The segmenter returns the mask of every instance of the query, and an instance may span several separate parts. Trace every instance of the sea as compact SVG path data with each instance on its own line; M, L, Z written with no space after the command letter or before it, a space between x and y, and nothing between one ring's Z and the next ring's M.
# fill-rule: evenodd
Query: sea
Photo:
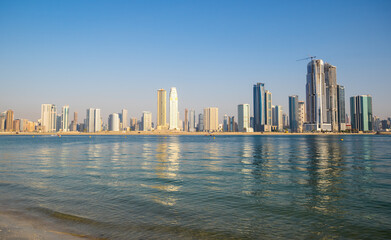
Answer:
M53 228L58 231L93 239L391 239L391 136L381 135L291 135L229 136L142 136L138 135L92 136L30 136L0 136L0 211L16 215L21 219L34 219L36 224Z

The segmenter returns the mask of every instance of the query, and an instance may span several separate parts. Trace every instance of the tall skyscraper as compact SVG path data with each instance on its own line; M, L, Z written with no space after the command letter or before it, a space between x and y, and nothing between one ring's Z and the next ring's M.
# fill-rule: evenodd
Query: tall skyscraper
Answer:
M127 130L128 126L129 126L128 123L128 111L126 109L122 109L122 126L123 130Z
M217 131L218 129L218 108L214 107L204 108L204 131Z
M100 132L102 129L101 130L102 124L101 118L100 111L101 113L100 109L95 109L94 112L94 131L96 132Z
M337 104L338 106L337 99L337 86L336 71L336 67L330 64L326 63L324 65L325 78L326 96L325 95L326 103L326 123L331 124L331 130L335 132L339 131L338 130L338 125Z
M172 87L170 90L170 130L178 130L179 128L178 121L179 121L178 102L178 98L177 91L175 87Z
M297 124L297 128L298 132L303 132L304 130L304 124L306 120L305 106L305 102L303 101L298 101L298 109Z
M292 95L294 96L289 96L289 125L292 133L293 132L298 132L298 96L296 95Z
M273 109L272 113L273 117L272 116L273 122L273 126L275 126L275 130L278 131L283 131L283 117L282 106L278 105L277 105L272 108Z
M190 131L189 130L189 126L188 115L188 110L186 107L185 112L184 122L184 126L183 130L186 132Z
M115 113L109 115L108 126L109 131L120 131L119 126L120 125L119 114Z
M161 130L162 129L168 129L166 118L166 107L167 103L166 102L167 98L166 94L166 90L162 89L160 89L158 90L157 103L157 129Z
M198 126L198 130L199 132L203 132L204 130L204 118L202 113L199 114Z
M250 130L250 105L248 104L239 104L238 107L238 131L241 132L249 132Z
M345 108L345 89L343 86L339 85L337 85L337 98L338 106L337 104L338 111L337 109L338 115L338 123L339 131L343 131L346 130L346 124L345 113L346 115Z
M190 110L189 119L189 130L190 132L194 132L196 131L195 120L195 110Z
M55 129L56 132L60 131L61 127L61 122L62 118L60 114L56 116L56 131Z
M135 131L138 130L138 123L137 118L133 117L132 119L131 117L130 124L131 130Z
M69 105L67 105L62 107L61 124L61 128L63 132L68 132L69 130Z
M372 97L369 95L361 95L357 96L354 96L350 98L351 121L351 124L352 130L361 131L371 131L373 130L372 119Z
M264 127L263 131L271 131L272 123L272 95L270 91L266 90L265 93L265 98L264 96L265 104L265 108L264 106L265 112L265 120Z
M143 129L141 130L146 131L151 131L152 129L152 113L150 112L144 111L142 117L142 123Z
M1 132L5 131L6 125L6 112L2 112L1 114L0 112L0 132Z
M95 131L94 124L95 117L94 112L95 109L91 108L89 108L88 110L87 108L86 116L86 120L85 127L87 132L93 132Z
M73 131L77 131L78 117L78 113L76 112L74 112L74 119L71 124L71 129L69 130Z
M55 132L56 130L57 117L57 113L56 106L53 104L42 104L41 107L41 122L42 132Z
M227 114L224 115L223 124L223 130L224 132L228 132L229 119Z
M7 110L6 113L5 128L7 132L12 132L14 128L14 111L10 109L11 110Z
M264 111L265 113L264 107L265 103L264 98L265 96L264 83L258 83L254 85L253 86L253 97L254 117L254 131L258 132L263 131L263 127L265 120Z

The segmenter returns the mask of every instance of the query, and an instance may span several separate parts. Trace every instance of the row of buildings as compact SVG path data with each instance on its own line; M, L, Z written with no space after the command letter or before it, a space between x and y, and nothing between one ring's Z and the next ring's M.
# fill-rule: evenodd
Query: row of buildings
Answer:
M223 122L219 123L219 112L217 107L204 108L202 113L196 114L195 110L185 108L184 119L181 121L178 106L178 93L176 87L171 87L169 95L169 103L167 109L167 92L163 89L157 90L157 109L156 126L154 125L151 112L144 111L140 119L134 118L128 118L128 112L125 108L119 113L113 113L109 115L106 125L102 119L100 108L90 108L86 110L86 118L79 124L78 119L78 113L74 111L74 119L70 121L69 105L63 106L59 115L55 104L41 104L41 118L36 123L25 119L14 119L14 112L9 110L0 114L0 131L12 131L65 132L72 131L89 132L112 131L149 131L153 130L166 131L186 131L190 132L201 131L212 132L216 131L237 132L263 132L278 131L303 132L326 131L330 132L353 131L368 131L389 129L390 120L381 120L372 115L372 98L369 94L350 97L350 117L345 110L345 90L344 86L337 84L337 76L336 67L319 59L312 59L307 65L306 88L305 102L300 100L298 95L289 96L289 115L284 114L281 105L272 105L272 92L265 89L265 83L257 83L253 85L253 116L251 116L251 104L238 104L237 109L237 116L224 116Z

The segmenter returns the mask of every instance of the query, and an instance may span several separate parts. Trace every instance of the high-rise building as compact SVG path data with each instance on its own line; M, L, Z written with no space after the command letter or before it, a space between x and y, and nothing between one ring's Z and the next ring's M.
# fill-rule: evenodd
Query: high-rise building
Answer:
M177 91L175 87L172 87L170 90L170 97L169 95L170 101L170 130L178 130L179 128L178 121L179 121L178 102L178 98Z
M265 98L264 96L265 104L265 108L264 106L265 112L265 120L264 127L263 131L271 131L272 123L272 95L270 91L266 90L265 93Z
M5 129L8 132L12 132L14 128L14 111L10 109L6 111Z
M337 88L336 71L336 67L330 64L326 63L324 65L325 80L326 94L325 98L326 100L326 109L325 114L326 112L325 118L326 116L325 122L329 124L331 124L331 129L334 133L338 131L338 125L337 104L338 106L337 99Z
M93 108L89 108L88 110L87 108L86 116L86 120L85 127L87 132L93 132L95 131L94 124L95 117L94 112L95 109Z
M102 129L101 130L102 124L101 118L100 111L101 113L100 109L95 109L94 112L94 131L96 132L100 132Z
M298 132L298 96L296 95L292 95L294 96L289 96L289 125L292 133L293 132Z
M338 111L337 109L338 117L338 123L339 131L343 131L346 130L346 124L345 113L346 115L345 106L345 89L343 86L339 85L337 85L337 98L338 106L337 104Z
M6 125L6 112L2 112L1 114L0 112L0 132L1 132L5 131Z
M305 102L303 101L298 101L298 106L297 123L297 128L298 132L303 132L304 130L304 124L306 120L305 106Z
M70 130L73 131L77 131L78 117L78 113L76 112L74 112L74 120L72 121Z
M229 119L227 114L224 115L223 124L223 130L224 132L228 132Z
M189 119L189 130L190 132L194 132L196 131L195 120L195 110L190 110Z
M142 125L143 129L141 130L146 131L151 131L152 129L152 113L150 112L144 111L142 117Z
M289 116L284 113L283 112L283 117L282 115L283 121L283 128L285 129L289 129Z
M54 132L56 131L57 119L57 113L56 106L53 104L42 104L41 107L41 122L42 132Z
M198 125L198 131L200 132L204 131L204 121L203 123L204 118L202 113L199 114Z
M284 127L283 121L283 117L282 106L278 105L272 107L272 118L273 126L274 126L276 131L283 131L283 125Z
M167 98L166 94L166 90L162 89L160 89L158 90L157 99L157 129L161 130L162 129L168 129L166 118L166 108L167 104L166 102Z
M62 107L61 124L61 128L63 132L68 132L69 130L69 105L67 105Z
M119 124L120 126L119 114L115 113L109 115L108 126L109 131L120 131Z
M122 109L122 118L121 122L122 124L122 128L123 130L127 130L128 126L128 111L126 109Z
M214 107L204 108L204 131L217 131L219 126L218 121L218 108Z
M184 124L183 131L187 132L189 131L189 127L188 114L188 110L186 107L185 111Z
M239 104L238 107L238 131L241 132L249 132L250 130L250 105L248 104Z
M264 83L258 83L254 85L253 86L253 97L254 117L254 131L258 132L263 131L263 127L265 120L264 111L265 113L264 107L265 103L264 98L265 96Z
M350 97L351 124L351 126L352 130L359 131L371 131L373 130L372 119L372 97L369 95L361 95L357 96Z
M130 119L130 126L132 131L134 131L138 130L138 125L137 121L138 122L137 118L134 117Z
M61 127L61 119L62 119L60 114L56 116L56 132L60 131Z

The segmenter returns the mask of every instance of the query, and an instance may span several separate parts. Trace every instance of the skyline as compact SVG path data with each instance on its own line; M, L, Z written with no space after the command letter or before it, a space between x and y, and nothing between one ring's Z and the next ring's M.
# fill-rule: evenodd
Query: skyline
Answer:
M121 2L114 4L98 1L96 5L89 1L84 2L50 3L44 1L16 3L4 0L0 4L0 34L7 37L0 38L0 77L3 91L0 97L0 110L14 109L16 118L39 119L41 103L51 103L59 107L70 105L70 113L76 111L84 119L85 110L92 107L102 109L101 115L104 120L111 114L127 108L130 117L140 117L143 111L153 111L153 121L156 121L156 90L160 88L169 89L174 85L178 90L180 119L184 119L184 109L194 109L198 115L205 107L214 106L219 108L219 120L226 114L231 116L236 114L238 104L252 104L251 86L257 82L265 83L265 88L273 93L273 104L282 106L287 115L288 96L297 95L301 101L305 100L306 62L295 61L310 54L337 66L337 82L346 87L345 102L351 96L369 94L373 96L373 114L385 119L391 115L388 92L391 86L387 72L391 54L391 31L389 11L391 4L386 1L372 2L359 0L356 4L332 2L327 6L321 3L287 3L283 5L277 3L249 2L245 5L233 2L215 3L204 2L134 3Z

